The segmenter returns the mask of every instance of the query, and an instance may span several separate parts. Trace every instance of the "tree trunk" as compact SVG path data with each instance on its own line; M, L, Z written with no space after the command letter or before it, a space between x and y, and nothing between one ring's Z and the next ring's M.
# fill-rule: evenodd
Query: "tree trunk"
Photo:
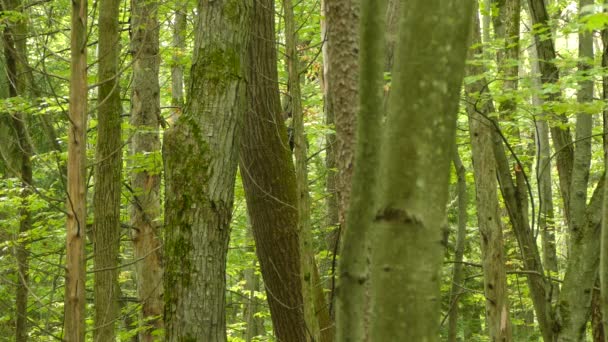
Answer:
M131 236L134 248L134 258L138 261L135 266L138 294L142 307L142 318L146 326L140 333L141 341L150 342L155 339L154 329L163 329L163 277L162 254L160 236L160 174L162 167L159 135L160 119L160 93L158 77L159 71L159 37L157 11L159 2L147 0L132 0L132 25L131 48L134 56L133 69L133 81L131 99L131 124L134 130L131 140L131 157L137 162L131 175L131 188L133 192L133 202L130 207Z
M337 179L336 186L339 205L339 220L342 234L345 229L346 211L350 204L350 194L354 167L355 151L355 139L356 119L359 103L359 24L359 0L332 0L326 2L327 48L327 66L330 71L327 80L328 87L327 91L335 119L336 139Z
M549 28L549 17L545 5L544 0L528 0L530 15L532 19L532 25L536 27L534 35L538 61L541 77L541 83L544 85L554 85L559 79L559 71L554 62L556 57L552 35L547 36L546 32L540 34L543 28ZM555 125L550 128L555 151L560 151L556 155L560 189L564 206L564 212L566 216L566 221L570 223L570 206L569 202L570 198L570 186L572 181L573 157L572 139L569 128L563 128L559 125ZM559 92L551 92L547 94L547 101L555 101L559 100L560 96ZM562 116L557 117L562 121L567 120ZM545 115L555 115L550 112Z
M559 341L578 341L584 338L587 323L590 313L591 299L597 271L597 253L599 253L599 235L594 233L596 226L588 227L588 210L592 209L591 204L587 207L587 196L591 154L591 140L587 138L592 134L593 119L591 113L579 113L576 117L576 142L574 146L573 164L569 194L569 225L570 239L568 264L556 312L559 326ZM593 42L592 31L580 31L579 36L579 72L583 74L590 68L585 59L593 58ZM580 82L577 98L580 103L592 101L593 95L593 80ZM580 0L579 10L588 5L593 5L594 1ZM601 213L599 205L596 210ZM582 254L591 252L596 254Z
M484 291L486 299L486 314L490 340L495 341L512 341L512 334L510 320L504 256L504 247L501 220L497 195L496 168L496 160L492 146L492 141L494 132L492 124L488 120L488 115L492 113L494 109L485 91L486 85L484 79L465 85L467 112L469 116L469 126L475 181L477 209L477 217L481 241L482 261L484 280ZM481 39L478 18L474 15L472 27L472 44L479 47L469 50L469 59L484 52L480 48ZM484 73L482 69L470 64L466 69L469 77Z
M602 207L602 222L600 238L600 264L599 269L600 291L600 304L602 315L602 320L605 336L608 336L608 186L604 187L604 201ZM603 114L603 141L604 163L605 170L608 170L608 135L608 109L604 109ZM603 45L602 62L602 67L608 67L608 28L601 31ZM602 76L602 98L605 102L608 98L608 76ZM604 5L608 4L608 0L604 0Z
M8 124L16 141L13 156L15 162L15 168L9 167L21 181L21 205L19 211L20 218L18 239L15 246L15 255L17 263L17 284L15 299L15 330L16 342L24 342L28 340L28 310L29 266L28 233L32 226L32 216L28 206L28 198L32 193L33 179L31 158L33 153L33 147L28 135L25 116L21 113L13 113ZM28 68L24 61L27 55L26 47L27 29L24 18L5 26L3 36L4 56L8 85L8 97L25 96L26 80L23 73ZM16 11L23 14L22 2L18 0L1 1L0 8L4 11Z
M326 269L331 269L331 281L326 283L326 287L331 291L329 300L333 302L333 291L335 287L335 273L336 259L340 241L340 229L338 188L337 153L337 142L335 130L326 134L326 170L327 174L326 181L326 203L327 211L325 224L328 232L325 239L328 253L332 258L330 262L320 265L322 275L328 273ZM335 128L335 116L328 84L330 74L327 38L328 32L327 28L326 13L327 1L322 0L321 9L321 33L324 43L322 47L323 64L322 81L320 82L322 87L325 118L325 124L329 127ZM333 305L330 303L330 310L333 311ZM332 319L334 313L330 312Z
M175 14L173 32L173 57L171 69L171 86L172 106L174 106L172 121L176 120L183 111L184 103L184 92L183 88L184 78L184 68L183 57L185 53L185 38L187 26L186 17L188 6L187 1L179 0L175 4ZM159 39L156 37L155 41Z
M281 112L276 64L277 59L275 43L274 0L254 0L253 18L251 22L251 41L249 47L249 75L247 91L248 110L246 111L241 143L240 166L250 219L268 299L274 330L278 341L307 341L307 329L304 319L300 262L300 248L298 230L298 203L295 172L287 139L287 133Z
M557 309L558 341L567 342L581 341L584 337L587 323L590 313L592 291L596 280L599 264L600 242L600 228L602 213L601 209L604 195L605 176L602 176L585 211L585 224L575 233L571 235L571 249Z
M122 110L119 83L119 55L120 51L119 14L120 0L101 0L99 12L99 66L97 78L99 84L98 95L98 115L96 161L95 165L94 212L93 244L94 248L94 288L95 328L93 332L95 342L113 341L116 339L116 326L119 320L120 310L118 299L120 292L118 280L119 269L121 184L122 156L121 121Z
M375 212L374 201L377 181L377 169L379 162L379 144L381 133L383 98L384 43L382 38L385 24L385 1L362 1L361 34L361 77L359 81L359 91L368 95L364 98L360 98L360 107L351 107L352 111L359 108L356 147L356 159L360 164L355 170L352 180L352 191L346 196L350 202L346 217L346 230L342 232L344 240L340 254L339 281L336 304L336 317L337 341L368 341L370 325L369 304L370 261L369 250L369 233ZM345 73L344 65L348 65L352 55L335 55L345 60L341 65L334 65L334 72ZM342 11L353 10L343 3L341 7L335 7ZM346 34L349 22L342 22L342 29ZM339 153L344 153L339 147L347 141L340 142L340 134L338 134L339 145L338 149ZM343 111L343 121L349 113ZM347 47L346 41L339 46ZM330 78L330 83L338 80ZM341 175L341 183L346 180ZM351 139L348 143L355 143ZM346 96L343 92L340 96Z
M592 340L594 342L605 342L605 336L603 322L603 315L601 309L601 304L600 291L594 287L592 297L591 312L591 316ZM596 281L596 287L599 288L600 285L599 278Z
M452 276L452 284L450 292L450 303L448 327L448 342L456 342L457 340L458 302L465 291L462 282L463 275L462 268L462 264L466 240L466 227L468 219L467 211L468 207L468 198L466 180L466 170L460 158L457 149L454 154L453 161L455 168L457 177L458 199L458 224Z
M549 139L549 126L545 120L536 121L536 132L535 137L538 148L538 159L536 167L537 180L539 188L539 205L538 210L540 211L539 222L539 228L541 236L542 254L542 260L546 270L550 276L558 276L558 264L555 235L556 233L556 225L554 219L554 210L552 190L552 174L551 155ZM533 46L527 50L532 61L530 68L532 74L539 74L539 68L536 55L536 48ZM537 107L542 107L543 101L537 94L533 94L532 100L532 104ZM555 302L559 296L559 286L552 285L553 293L552 300ZM535 87L542 88L542 84L536 76L532 81Z
M165 332L167 341L226 341L225 302L225 273L237 162L239 138L239 124L245 107L246 47L249 36L250 1L227 0L218 2L199 1L189 99L186 109L175 125L165 132L163 156L165 160L165 192L166 196L165 213L165 246L166 270L164 280L165 314Z
M380 163L380 192L376 214L373 222L371 294L373 306L371 337L373 341L438 341L440 304L439 277L443 252L442 239L446 223L445 210L448 195L449 169L455 146L456 119L460 89L462 84L469 33L473 12L473 1L444 1L414 0L402 2L402 18L399 33L395 69ZM429 39L420 39L420 35L426 35ZM436 11L441 7L441 17Z
M260 301L255 294L260 291L260 285L259 276L255 273L257 261L254 261L251 268L244 270L245 288L248 292L247 301L243 315L246 322L245 342L252 342L256 336L265 335L264 322L264 318L255 315L260 311ZM252 238L251 237L248 233L248 238Z
M297 50L298 34L296 30L296 21L294 17L294 5L291 0L283 0L283 6L285 22L285 40L286 58L288 73L288 94L293 124L295 165L297 194L298 219L298 231L300 247L303 307L306 325L312 341L320 341L320 328L316 313L320 310L325 309L325 305L320 308L315 308L315 286L313 274L313 270L316 266L315 264L310 217L310 198L308 182L308 167L307 162L308 152L301 98L299 60L299 55Z
M72 0L71 27L71 62L69 119L67 174L68 178L67 189L67 214L66 253L65 307L64 328L64 339L68 342L84 342L85 336L85 280L86 206L86 142L87 120L87 15L87 0Z

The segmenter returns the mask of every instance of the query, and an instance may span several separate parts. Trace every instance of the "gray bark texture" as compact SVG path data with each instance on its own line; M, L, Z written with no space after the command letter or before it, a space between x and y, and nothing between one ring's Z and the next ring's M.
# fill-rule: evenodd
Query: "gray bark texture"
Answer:
M336 132L336 141L335 150L338 173L336 185L339 207L339 219L342 230L348 229L345 224L347 212L350 202L350 194L354 167L356 118L359 106L359 6L360 0L332 0L325 3L326 14L327 38L327 64L330 71L327 79L328 87L327 91L333 112Z
M225 272L238 152L240 124L245 107L246 49L249 36L250 1L225 0L211 2L199 1L189 100L185 110L174 126L165 132L163 153L166 179L165 227L166 231L164 248L166 269L164 278L165 318L166 341L204 341L217 342L226 341L225 302Z
M439 273L443 254L442 237L446 227L445 206L447 202L450 163L454 152L457 110L464 69L474 2L458 0L415 0L402 2L400 26L391 94L389 101L379 169L380 190L375 215L373 219L371 300L373 304L371 336L372 341L438 341L440 308ZM402 134L406 127L409 134Z
M153 330L163 328L163 276L162 253L160 235L160 187L162 164L159 135L160 121L159 57L158 2L147 0L133 0L131 4L132 22L131 49L133 56L133 78L131 100L131 124L134 130L131 140L131 157L140 165L132 165L134 169L131 175L132 202L130 210L131 237L134 249L134 258L138 261L135 266L138 294L142 307L142 317L146 324L139 335L142 342L152 342L155 337Z
M361 164L355 170L352 179L352 190L348 198L350 202L346 216L346 230L342 232L344 239L340 254L339 277L336 305L336 313L337 341L367 341L369 337L370 322L369 318L369 283L370 279L369 260L369 233L374 215L374 202L376 187L378 183L376 174L379 161L379 145L381 133L383 98L384 43L381 38L385 23L384 9L387 1L370 1L361 2L362 15L361 20L361 58L359 91L368 95L364 98L360 98L357 129L356 158Z

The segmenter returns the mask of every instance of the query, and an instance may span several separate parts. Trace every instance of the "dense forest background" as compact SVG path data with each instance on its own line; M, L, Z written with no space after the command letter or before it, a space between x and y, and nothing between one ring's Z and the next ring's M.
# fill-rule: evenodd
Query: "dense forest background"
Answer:
M38 0L0 0L0 340L5 341L452 341L608 341L608 206L605 173L608 157L608 2L597 0L255 0Z

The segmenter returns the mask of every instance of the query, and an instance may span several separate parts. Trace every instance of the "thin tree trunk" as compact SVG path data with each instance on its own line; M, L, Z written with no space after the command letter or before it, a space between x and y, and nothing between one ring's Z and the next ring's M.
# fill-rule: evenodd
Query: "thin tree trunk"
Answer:
M556 231L556 225L554 219L554 210L552 190L552 172L551 155L549 139L549 126L545 120L536 121L536 132L535 137L538 150L536 170L536 175L539 188L539 206L538 210L540 211L539 226L541 236L542 256L542 260L546 270L550 276L556 276L558 273L558 264L555 235ZM531 74L539 74L539 68L536 55L536 49L533 45L528 51L531 59ZM532 99L532 104L539 108L543 105L543 101L537 94L533 94ZM552 290L553 294L552 299L555 303L559 295L559 286L552 284ZM542 85L539 78L535 77L533 81L534 86L540 89Z
M29 266L28 233L32 226L32 216L28 204L28 198L32 193L33 179L31 158L33 153L33 148L28 136L25 116L21 113L15 113L11 115L10 124L13 134L16 139L16 146L14 156L16 163L14 171L21 181L21 205L19 211L19 234L15 249L17 265L17 285L15 299L15 322L15 334L17 342L24 342L28 340L28 310ZM24 62L26 55L26 43L27 31L25 20L21 19L7 25L4 30L3 38L4 54L7 76L9 97L24 96L27 82L23 72L28 68ZM15 11L22 13L22 2L18 0L2 1L1 9L5 11Z
M551 36L547 38L546 33L540 34L542 28L549 28L549 17L545 5L544 0L528 0L529 9L532 20L532 25L536 27L534 35L538 61L541 77L541 82L543 85L554 85L559 79L559 71L554 62L556 57L553 40ZM570 186L572 182L573 156L572 139L569 128L564 128L559 125L550 127L554 150L559 152L556 156L560 188L567 222L570 222L570 206L569 202L570 198ZM547 101L557 101L561 97L559 92L552 92L547 95ZM564 117L560 115L559 120L565 121Z
M469 116L469 126L475 181L477 209L477 217L480 234L484 280L484 289L486 300L486 314L490 340L495 341L512 341L512 334L510 320L504 256L504 245L502 237L502 228L497 194L496 169L496 159L492 148L493 128L487 116L495 111L485 91L484 79L477 82L466 84L465 89L467 100L467 112ZM472 34L472 44L479 48L469 50L469 58L473 58L477 54L483 53L480 47L481 40L478 17L473 15ZM472 76L482 74L483 69L470 64L467 68L467 75Z
M173 59L171 69L171 86L172 106L175 106L174 111L174 116L171 120L176 120L183 111L184 101L184 92L183 88L184 78L184 69L183 58L185 51L185 38L187 26L186 16L188 5L187 1L180 0L175 2L175 14L173 30Z
M457 149L454 154L453 161L455 168L457 177L458 199L458 225L455 250L454 255L454 262L452 274L452 284L450 292L450 306L448 326L448 342L457 342L457 326L459 310L458 307L458 302L465 291L462 282L463 275L462 268L462 264L466 240L466 227L468 219L467 208L468 210L468 198L466 180L466 170L461 160Z
M87 15L87 0L72 0L71 27L71 62L69 119L68 139L67 182L67 212L66 253L65 307L64 328L64 339L68 342L84 342L85 336L85 280L86 206L86 142L87 120Z
M253 0L253 18L251 22L251 40L249 44L249 68L247 92L248 109L245 114L241 144L240 167L258 257L266 289L275 335L279 341L307 342L307 330L304 319L300 262L300 248L298 230L298 221L297 194L295 172L287 139L286 128L281 114L276 63L277 59L275 41L274 0Z
M375 212L374 197L378 180L376 175L379 162L379 144L381 133L383 98L384 43L382 38L385 22L385 10L386 0L361 2L362 13L361 24L361 76L359 82L359 90L367 96L360 99L358 118L356 149L356 160L361 164L355 169L352 181L352 192L347 196L350 201L346 218L347 229L343 231L344 241L342 245L339 272L339 288L336 299L336 317L337 341L369 341L369 283L370 279L369 258L369 234ZM351 55L341 55L347 65L350 61ZM346 11L349 7L343 3L339 10ZM341 27L346 34L348 22ZM344 65L340 66L336 65L335 68L344 68ZM343 47L349 46L342 41ZM342 116L348 116L345 111ZM346 178L341 177L341 182Z
M450 164L454 153L457 109L464 71L474 1L414 0L402 2L401 15L395 69L380 163L380 191L376 214L373 220L371 297L373 305L371 339L375 341L438 341L440 305L439 276L443 252L442 241L447 200ZM420 35L426 35L429 39L420 39ZM436 13L440 7L442 15Z
M307 147L306 133L304 127L304 120L301 99L299 60L299 55L297 50L298 34L296 30L296 21L294 17L294 6L291 0L283 0L283 6L285 22L285 38L286 58L288 73L288 94L293 124L295 165L297 194L298 220L298 231L300 247L303 307L306 325L312 341L318 341L320 337L319 324L316 313L319 308L315 308L315 287L313 273L315 265L310 217L310 197L308 184Z
M138 294L142 307L142 320L147 325L140 333L141 341L150 342L155 339L154 330L163 328L163 276L162 253L160 237L160 175L162 168L159 134L160 102L160 93L158 77L159 71L159 36L157 12L159 2L147 0L132 0L132 27L131 46L134 58L133 67L133 81L131 99L131 124L135 131L131 139L131 154L139 164L131 175L131 188L133 192L133 201L130 207L131 236L134 248L134 259L139 260L135 265Z
M239 143L239 126L245 107L246 49L249 37L250 1L228 0L220 2L199 1L193 58L190 99L183 114L172 128L166 131L164 139L165 180L165 266L164 287L165 309L164 313L166 341L200 341L219 342L226 341L225 298L225 274Z
M327 249L332 258L330 262L320 265L322 275L327 273L326 269L331 269L331 281L326 282L326 287L332 291L335 287L335 274L336 254L338 250L340 231L338 187L338 180L339 174L337 168L337 142L335 130L326 134L326 168L327 172L326 183L326 205L327 209L326 220L326 226L328 229L327 237L325 238ZM330 75L329 57L327 39L328 31L327 29L326 12L327 1L322 0L321 9L321 32L324 43L322 48L323 64L323 70L321 74L321 83L323 94L324 104L325 122L326 126L335 128L335 116L331 96L329 92L328 80ZM331 293L329 300L333 300L333 293ZM333 312L329 312L330 315L333 319ZM330 310L334 306L330 304Z
M335 119L337 164L338 174L336 187L339 204L339 218L341 230L340 234L344 234L347 210L350 204L350 194L354 167L356 118L358 112L359 100L359 4L359 0L332 0L326 2L327 48L327 64L330 71L327 80L328 87L327 91Z
M601 303L600 292L599 288L600 284L599 277L596 281L596 288L593 289L591 309L591 317L592 341L595 342L605 342L605 335L603 323L603 315L601 309Z
M599 253L599 245L597 238L593 232L595 227L586 230L588 209L591 209L591 204L587 208L587 196L591 154L591 139L587 139L592 133L592 116L588 113L579 113L576 117L576 142L574 146L573 164L569 195L569 230L570 234L569 257L561 293L556 312L560 327L558 341L577 341L584 338L587 323L590 313L591 299L596 276L597 257L592 254L583 254L587 252ZM579 57L581 61L578 66L579 72L584 74L590 67L584 59L593 59L593 42L592 31L580 31L579 36ZM592 101L593 95L593 80L580 82L577 98L580 103ZM579 9L587 5L592 5L594 1L580 0ZM600 207L596 208L601 212Z
M246 269L244 272L245 284L245 288L248 292L247 301L243 315L247 323L246 327L245 338L246 342L252 342L254 337L262 335L265 335L264 320L262 317L256 316L260 310L260 305L259 300L256 296L256 292L260 292L260 283L259 278L255 271L257 262L255 260L251 268Z
M96 342L112 341L116 340L116 326L119 320L120 310L118 299L120 294L118 275L120 240L120 217L122 156L121 121L122 110L118 75L120 46L119 19L120 0L101 0L99 12L99 66L97 78L99 83L98 100L98 115L94 199L93 197L94 215L93 241L94 251L94 288L95 328L92 333Z
M600 306L602 314L602 320L605 336L608 336L608 186L604 187L604 200L602 208L602 222L600 238L600 264L599 269L600 291ZM604 109L603 114L603 141L604 163L605 170L608 170L608 135L608 109ZM608 29L603 29L601 33L603 45L602 62L602 67L608 67ZM608 97L608 76L602 76L602 99L605 101ZM608 4L608 0L604 0L604 5Z

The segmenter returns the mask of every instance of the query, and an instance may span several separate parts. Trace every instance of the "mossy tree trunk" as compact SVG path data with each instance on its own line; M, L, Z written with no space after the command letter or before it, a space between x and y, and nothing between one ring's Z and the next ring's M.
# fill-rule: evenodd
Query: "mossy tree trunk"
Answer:
M165 227L166 231L164 248L166 269L164 278L165 318L166 341L226 341L225 300L225 274L237 163L240 125L245 107L246 49L249 37L249 18L251 7L250 1L230 0L208 2L201 0L198 4L191 81L188 101L184 112L173 127L165 132L163 153L166 179Z
M121 119L122 109L119 82L120 33L119 28L119 0L101 0L99 12L99 42L98 55L99 63L97 79L99 87L97 104L98 114L94 196L93 200L94 212L93 240L94 252L94 306L95 310L93 335L96 342L116 340L116 328L120 315L119 298L120 292L118 280L119 270L121 185L122 158Z
M162 168L159 133L160 123L160 92L158 76L160 60L159 56L158 1L142 0L131 1L132 25L131 50L133 54L133 78L131 100L131 124L134 130L131 140L131 156L135 164L131 176L131 188L133 195L130 211L131 236L134 248L134 258L139 261L135 264L138 294L142 307L142 317L146 325L139 334L142 341L150 342L154 340L153 330L163 328L163 287L162 283L163 271L160 235L160 175Z
M87 121L87 13L87 0L73 0L71 18L71 60L69 120L68 139L67 181L67 196L66 269L65 294L64 339L68 342L85 342L85 278L86 208L86 143Z
M450 164L455 146L456 118L468 44L469 29L473 12L473 1L451 0L414 0L402 2L400 26L391 94L389 102L379 170L380 191L373 221L371 294L373 305L371 339L375 341L399 340L408 341L438 341L440 307L439 274L443 254L442 239L446 228L445 206L447 202Z
M274 0L254 0L253 18L251 22L251 41L249 47L249 62L247 95L248 107L245 116L241 145L240 167L256 249L267 294L275 335L279 341L305 342L310 337L304 320L300 258L301 254L298 230L298 201L295 171L287 138L287 131L281 111L276 63L277 55L275 43Z

